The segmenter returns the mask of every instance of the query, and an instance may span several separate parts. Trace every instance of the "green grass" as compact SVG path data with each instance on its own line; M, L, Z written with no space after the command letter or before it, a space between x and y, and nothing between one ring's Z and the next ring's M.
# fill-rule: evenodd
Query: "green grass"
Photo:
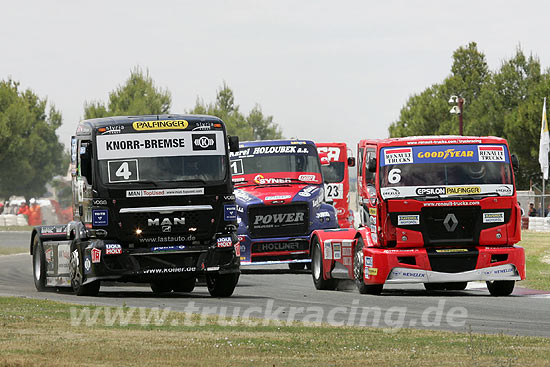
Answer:
M95 325L70 326L71 307L78 314L84 307L54 302L21 298L0 298L0 365L42 365L46 366L71 365L119 365L132 366L136 365L245 366L346 366L354 365L405 366L543 366L550 360L550 338L543 338L401 329L396 332L385 332L381 329L352 327L306 326L296 323L290 326L248 326L240 319L232 326L220 326L217 318L205 318L203 326L198 326L201 316L170 312L165 326L142 326L135 318L126 326L105 326L104 318L100 317ZM194 322L195 326L183 326L186 319ZM96 308L89 306L92 314Z
M32 231L33 227L31 226L0 226L0 231L28 231L28 232Z
M522 241L518 244L525 248L526 260L526 280L518 283L521 286L536 289L550 291L550 233L544 232L522 231Z

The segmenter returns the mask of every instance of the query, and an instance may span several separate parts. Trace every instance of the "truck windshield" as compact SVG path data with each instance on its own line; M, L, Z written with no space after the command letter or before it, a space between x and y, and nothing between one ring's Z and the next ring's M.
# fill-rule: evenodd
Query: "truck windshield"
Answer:
M236 184L241 183L254 183L258 184L269 183L286 183L295 182L316 183L320 185L322 176L316 148L308 144L291 144L287 145L278 145L262 146L241 148L239 152L231 153L230 157L233 180Z
M101 181L105 184L135 183L144 182L201 181L206 183L224 180L227 173L227 161L223 131L212 131L203 133L178 131L172 132L107 135L97 136L97 151Z
M339 162L333 161L327 166L322 166L323 177L325 182L330 183L339 183L343 181L345 176L345 162Z
M507 147L503 145L442 145L437 146L399 147L383 148L380 152L380 176L381 195L385 198L424 196L477 195L482 194L513 195L513 182Z

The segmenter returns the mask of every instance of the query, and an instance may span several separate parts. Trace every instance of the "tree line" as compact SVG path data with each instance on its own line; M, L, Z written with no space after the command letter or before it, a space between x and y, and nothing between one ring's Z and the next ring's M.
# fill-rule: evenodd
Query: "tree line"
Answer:
M45 186L54 176L66 173L69 161L69 155L55 133L62 123L62 114L51 104L47 112L47 99L38 97L31 89L21 90L19 83L8 78L0 81L0 198L6 198L12 195L20 195L28 198L41 196L46 192ZM136 67L131 71L128 79L110 93L108 102L96 101L84 102L84 119L123 115L167 114L171 112L172 95L168 90L157 87L148 72ZM233 91L225 82L217 93L215 102L207 103L198 98L195 106L184 113L213 115L221 118L226 123L228 134L238 136L242 140L282 139L281 127L273 121L273 116L265 115L258 104L247 114L242 113L236 103Z
M449 98L454 95L463 97L466 102L463 108L464 135L487 136L497 136L507 139L511 152L516 154L520 161L520 170L516 174L516 182L519 189L529 189L531 182L538 183L542 180L538 159L543 99L550 95L550 70L543 71L539 60L536 56L526 55L519 46L511 58L503 60L498 70L490 71L484 54L479 51L474 41L465 46L459 47L453 54L450 75L443 80L410 97L401 110L399 118L389 126L389 136L394 137L421 135L458 135L459 130L457 116L450 113Z

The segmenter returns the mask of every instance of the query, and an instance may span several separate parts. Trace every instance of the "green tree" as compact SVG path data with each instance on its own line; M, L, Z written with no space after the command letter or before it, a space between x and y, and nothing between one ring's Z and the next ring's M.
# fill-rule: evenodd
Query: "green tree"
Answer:
M247 116L243 115L239 110L239 106L235 104L234 93L228 85L224 83L217 93L216 100L214 103L205 104L201 99L197 99L195 107L188 113L199 114L206 114L216 116L222 119L225 123L227 128L228 134L239 136L241 141L254 140L281 139L282 135L280 127L274 122L272 116L264 116L260 106L256 105Z
M45 193L45 185L54 175L65 173L66 166L62 164L64 157L63 146L59 141L55 131L62 125L62 115L51 104L46 114L47 100L40 98L29 89L20 92L18 82L9 79L0 81L0 197L8 197L12 195L21 195L28 198L37 197Z
M139 67L135 67L131 72L129 77L124 84L120 86L109 94L109 98L108 107L101 101L85 102L84 111L85 119L123 115L133 115L162 114L169 113L171 105L171 95L169 91L160 89L155 87L153 80L148 71L144 73Z

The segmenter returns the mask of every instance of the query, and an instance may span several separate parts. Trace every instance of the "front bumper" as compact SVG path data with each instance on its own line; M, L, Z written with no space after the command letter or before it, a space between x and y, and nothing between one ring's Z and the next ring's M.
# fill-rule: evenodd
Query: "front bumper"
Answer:
M398 283L398 284L407 283L433 283L456 282L483 281L508 280L522 280L515 265L511 264L497 266L479 269L458 273L447 273L425 270L415 270L408 268L393 268L390 273L386 281L387 284Z
M276 238L251 238L247 235L239 235L240 255L241 266L266 265L270 265L294 263L311 263L309 252L309 236L280 237Z

